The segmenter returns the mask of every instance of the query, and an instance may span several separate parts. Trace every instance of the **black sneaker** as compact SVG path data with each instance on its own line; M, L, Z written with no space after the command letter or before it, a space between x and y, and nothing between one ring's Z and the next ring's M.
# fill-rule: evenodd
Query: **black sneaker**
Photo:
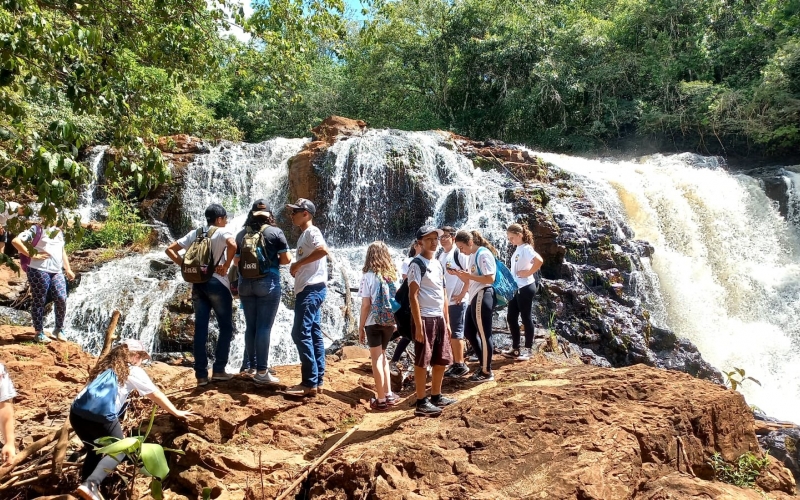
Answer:
M513 359L518 359L520 355L520 349L512 349L514 348L502 351L502 353L506 358Z
M484 373L482 369L478 368L469 379L472 382L479 383L486 382L494 380L494 376L491 372L488 374Z
M465 363L456 363L451 366L451 368L443 375L448 378L459 378L469 373L469 369Z
M414 414L415 416L426 417L437 417L442 413L442 409L435 405L430 402L428 398L422 400L417 402Z
M443 408L450 405L458 402L458 400L444 396L440 394L441 395L435 396L430 396L430 402L434 405L440 408Z

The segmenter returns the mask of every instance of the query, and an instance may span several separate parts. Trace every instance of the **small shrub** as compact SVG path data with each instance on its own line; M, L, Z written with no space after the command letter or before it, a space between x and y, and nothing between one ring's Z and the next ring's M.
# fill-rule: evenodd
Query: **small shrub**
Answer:
M725 462L719 452L715 452L712 456L708 463L714 471L716 480L742 487L753 487L757 478L768 463L768 454L760 459L753 454L748 452L740 456L734 464L729 464Z

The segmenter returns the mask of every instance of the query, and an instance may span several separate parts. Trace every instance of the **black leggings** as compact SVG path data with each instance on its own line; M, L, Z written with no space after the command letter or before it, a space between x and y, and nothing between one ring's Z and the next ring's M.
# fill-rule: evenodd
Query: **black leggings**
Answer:
M492 320L495 304L495 293L493 287L487 287L480 290L472 299L466 312L464 333L466 338L471 342L482 368L485 373L491 373L491 367L493 351L492 332Z
M403 353L404 353L411 342L411 339L407 337L401 336L399 339L392 358L392 363L398 363Z
M87 454L82 467L81 476L81 480L84 481L93 473L103 456L94 452L94 441L99 438L109 436L116 437L122 439L123 434L119 420L98 422L89 420L82 417L71 411L69 416L70 422L76 434L84 444L84 450Z
M519 322L520 316L525 332L525 347L529 349L533 347L534 331L534 325L532 315L532 309L535 297L536 289L536 285L532 283L529 285L519 288L512 299L508 304L507 320L512 340L512 345L514 349L520 349L520 333Z

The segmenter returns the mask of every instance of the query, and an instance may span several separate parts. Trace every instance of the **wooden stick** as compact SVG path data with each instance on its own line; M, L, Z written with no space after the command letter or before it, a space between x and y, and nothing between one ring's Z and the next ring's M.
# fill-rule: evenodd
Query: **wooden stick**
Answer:
M41 466L36 467L15 472L9 475L10 478L19 476L24 475L28 473L37 472L51 467L51 464L39 465ZM66 462L61 465L66 466L66 470L83 464L80 462ZM61 470L65 470L63 466Z
M62 426L54 452L53 456L52 469L54 475L60 475L62 470L62 464L66 455L66 451L69 440L70 431L72 430L69 419L67 418Z
M677 439L678 444L685 463L689 473L692 477L696 477L695 473L694 473L687 455L684 444L680 436L678 436Z
M284 500L296 487L300 485L305 478L314 470L336 449L351 435L358 429L358 426L354 426L330 448L321 456L302 474L291 484L289 488L282 493L276 500Z
M18 465L27 459L31 455L55 440L61 429L53 432L47 436L33 443L29 446L18 453L10 465L0 468L0 478L4 477Z
M103 348L98 358L98 360L104 357L111 350L112 342L116 337L114 334L120 317L120 310L115 310L112 315L110 323L106 331Z

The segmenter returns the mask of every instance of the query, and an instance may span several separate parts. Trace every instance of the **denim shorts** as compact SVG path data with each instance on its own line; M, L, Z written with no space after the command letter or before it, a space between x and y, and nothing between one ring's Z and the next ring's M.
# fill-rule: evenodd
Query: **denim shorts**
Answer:
M449 322L451 330L451 338L462 340L465 338L464 333L465 315L468 304L463 302L455 305L449 305L448 308Z

